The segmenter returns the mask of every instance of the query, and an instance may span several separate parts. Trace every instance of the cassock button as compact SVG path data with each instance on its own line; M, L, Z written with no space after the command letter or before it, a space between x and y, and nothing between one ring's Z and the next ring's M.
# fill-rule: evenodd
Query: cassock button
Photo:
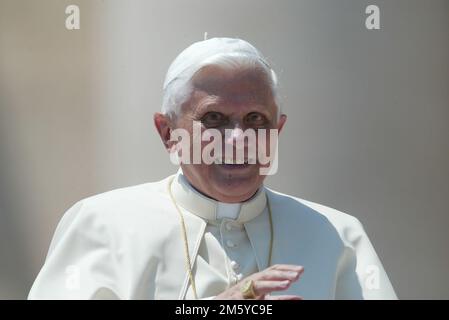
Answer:
M238 270L240 266L239 265L236 261L232 261L230 262L231 268L235 271L237 271Z
M227 240L226 243L227 247L232 248L236 246L237 245L230 240Z
M236 277L237 281L241 281L243 277L243 274L239 273L241 274L237 274Z
M225 226L227 231L231 231L232 227L231 222L227 222Z

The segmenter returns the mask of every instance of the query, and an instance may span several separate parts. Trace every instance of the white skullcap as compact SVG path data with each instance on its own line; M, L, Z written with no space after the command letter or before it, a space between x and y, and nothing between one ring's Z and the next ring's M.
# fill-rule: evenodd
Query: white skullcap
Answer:
M271 70L271 67L259 51L252 45L246 41L235 38L212 38L194 43L182 51L171 64L167 72L163 87L164 91L170 83L181 76L192 75L206 64L207 60L215 56L223 54L248 56L257 58Z

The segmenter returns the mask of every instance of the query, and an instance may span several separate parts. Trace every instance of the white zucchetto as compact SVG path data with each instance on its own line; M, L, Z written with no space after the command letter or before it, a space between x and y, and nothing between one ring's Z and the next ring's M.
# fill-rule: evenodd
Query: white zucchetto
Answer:
M164 91L169 83L181 76L190 77L198 70L207 63L209 59L215 56L223 54L230 55L239 55L255 57L271 69L269 64L260 52L252 45L246 41L235 38L211 38L211 39L195 42L180 53L171 64L167 72L163 86Z

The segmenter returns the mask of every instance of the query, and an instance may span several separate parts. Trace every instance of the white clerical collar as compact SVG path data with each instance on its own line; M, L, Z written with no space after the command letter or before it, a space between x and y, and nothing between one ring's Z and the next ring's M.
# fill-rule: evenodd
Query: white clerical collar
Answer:
M251 220L260 214L264 209L266 205L266 195L264 186L260 187L256 194L246 201L241 203L223 203L210 198L204 195L192 187L180 169L175 176L172 185L172 191L175 199L181 207L202 218L209 221L219 220L225 218L234 220L239 223L244 223Z

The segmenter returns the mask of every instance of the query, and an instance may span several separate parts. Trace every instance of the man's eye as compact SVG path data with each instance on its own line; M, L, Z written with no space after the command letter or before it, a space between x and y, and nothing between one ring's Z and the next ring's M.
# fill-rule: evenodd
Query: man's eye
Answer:
M218 112L208 112L201 118L201 122L206 126L209 127L213 127L221 125L225 120L225 116L222 114Z
M266 122L266 118L264 115L257 112L252 112L246 116L246 121L248 125L255 126L260 126L264 125L267 121Z

